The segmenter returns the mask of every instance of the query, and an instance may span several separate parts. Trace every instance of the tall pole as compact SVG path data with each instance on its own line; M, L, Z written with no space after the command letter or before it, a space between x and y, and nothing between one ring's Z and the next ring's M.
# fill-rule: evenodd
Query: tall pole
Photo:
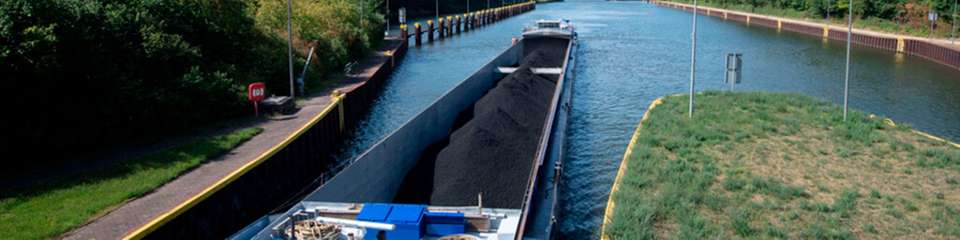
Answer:
M386 24L387 24L386 28L385 35L389 35L390 25L390 19L391 21L390 13L390 9L389 0L386 0Z
M294 97L294 88L293 57L293 50L292 43L293 45L292 36L293 38L292 29L292 0L288 0L288 7L287 11L288 15L287 23L288 39L288 63L289 69L290 91L290 98Z
M470 13L470 1L472 0L467 0L467 5L466 5L467 7L467 11L465 12Z
M952 20L953 30L953 34L952 32L953 37L951 41L952 45L956 43L957 35L957 28L958 30L957 19L958 15L957 14L958 1L956 0L953 8L954 11Z
M436 0L435 3L435 8L436 20L435 20L438 24L439 22L439 0Z
M694 0L694 4L693 19L691 39L692 39L691 56L690 80L689 85L689 96L688 117L692 118L693 113L694 109L694 95L696 72L696 53L697 29L698 1Z
M843 121L847 121L849 87L850 71L851 52L852 28L852 21L854 17L853 12L853 1L851 0L848 7L849 11L848 22L847 43L846 60L846 66L844 88L844 94Z

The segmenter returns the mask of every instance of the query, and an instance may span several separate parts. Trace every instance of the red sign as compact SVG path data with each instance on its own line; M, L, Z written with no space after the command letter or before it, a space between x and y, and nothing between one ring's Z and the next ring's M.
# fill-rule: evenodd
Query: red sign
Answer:
M259 114L258 107L258 103L264 99L265 95L265 84L261 82L255 82L257 83L252 83L248 85L248 98L254 105L255 115L258 116Z
M258 102L263 100L264 99L265 91L265 84L261 82L257 82L255 83L251 83L248 87L248 99L253 102Z

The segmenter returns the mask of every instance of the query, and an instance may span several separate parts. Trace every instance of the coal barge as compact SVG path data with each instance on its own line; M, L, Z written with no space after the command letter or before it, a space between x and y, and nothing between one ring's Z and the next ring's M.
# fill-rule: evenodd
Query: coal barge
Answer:
M229 238L234 239L549 239L553 236L565 135L570 109L577 34L567 20L540 20L535 27L524 29L522 38L514 40L513 45L441 97L427 108L349 163L347 167L287 211L263 217Z

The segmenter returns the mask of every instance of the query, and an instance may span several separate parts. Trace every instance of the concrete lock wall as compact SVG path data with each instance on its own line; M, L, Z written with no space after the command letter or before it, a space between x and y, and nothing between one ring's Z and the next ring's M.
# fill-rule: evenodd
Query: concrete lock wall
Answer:
M960 70L960 47L943 44L935 43L923 38L898 36L854 30L851 40L852 43L918 56ZM697 12L701 14L745 23L749 25L757 25L811 35L841 41L846 41L847 35L847 29L820 24L764 16L706 7L698 7ZM660 1L655 1L652 3L662 6L680 9L687 11L694 11L692 5Z
M432 104L411 120L372 147L332 179L308 196L305 200L339 202L392 202L406 175L416 163L423 151L430 145L448 136L459 113L470 107L490 89L498 78L495 75L495 68L501 66L512 66L518 63L522 48L522 43L511 47L503 54L494 59Z
M347 88L342 95L331 97L332 101L331 105L309 123L273 149L243 168L234 180L229 178L213 187L213 191L202 193L168 213L159 217L146 226L147 231L135 233L133 237L142 237L156 239L221 239L227 237L263 216L276 211L284 211L306 192L302 190L317 188L324 180L322 174L330 169L334 163L331 156L337 153L353 128L369 110L373 102L380 94L387 79L406 54L407 45L394 40L395 47L391 57L376 67L376 71L366 81Z
M415 22L411 34L410 29L406 24L401 24L400 28L403 41L408 42L410 38L414 38L414 45L419 46L422 44L424 35L428 43L433 42L436 34L436 39L441 40L480 27L514 16L534 10L536 5L534 1L528 1L511 5L495 8L481 10L473 12L469 12L462 15L456 14L445 16L441 16L439 19L429 20L422 26L419 22ZM435 23L434 20L440 20Z

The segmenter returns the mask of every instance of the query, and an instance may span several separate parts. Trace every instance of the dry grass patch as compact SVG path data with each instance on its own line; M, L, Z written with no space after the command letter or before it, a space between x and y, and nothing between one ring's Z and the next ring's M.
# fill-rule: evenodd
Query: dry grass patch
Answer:
M833 105L794 94L732 93L709 92L698 95L698 111L693 119L686 118L686 98L682 96L669 97L651 112L636 143L618 192L612 195L617 207L604 232L613 239L693 238L830 239L960 239L960 149L916 134L907 127L894 127L864 113L853 111L847 122L842 121L841 109Z

